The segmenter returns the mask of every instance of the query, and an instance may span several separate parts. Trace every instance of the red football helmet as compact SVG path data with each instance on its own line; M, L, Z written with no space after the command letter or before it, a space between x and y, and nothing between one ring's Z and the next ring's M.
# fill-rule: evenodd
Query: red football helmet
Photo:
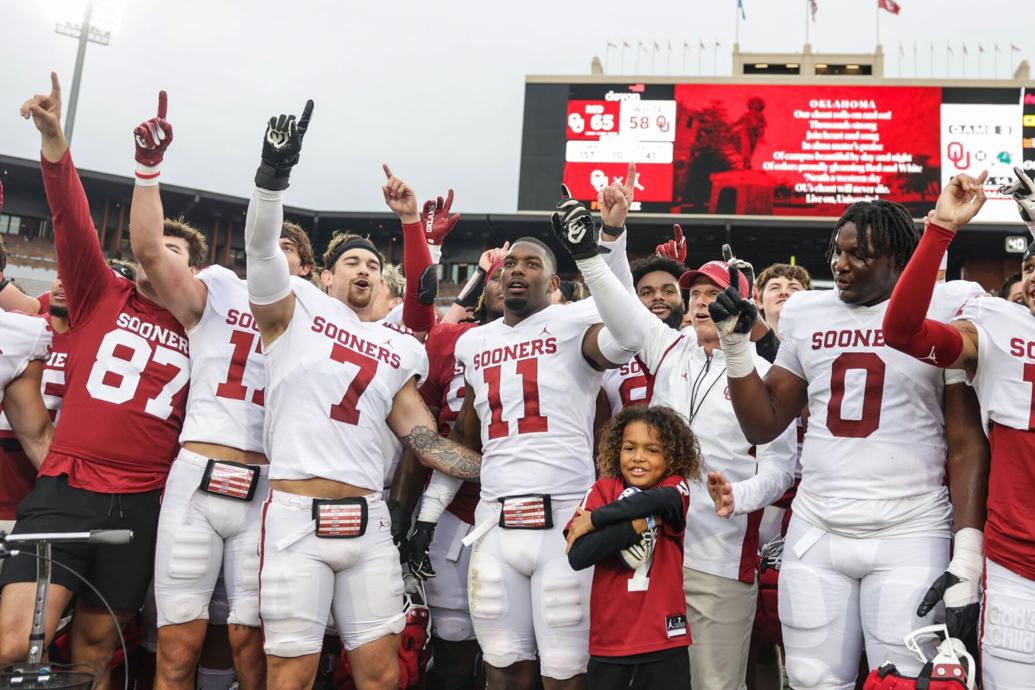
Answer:
M975 686L975 663L962 641L949 636L947 628L944 624L923 627L914 631L905 637L906 646L925 664L917 677L906 677L899 674L893 663L886 662L870 673L865 682L863 690L916 690L921 687L930 690L973 690ZM937 652L932 659L928 659L920 647L919 639L934 635L939 636L944 640L937 646Z

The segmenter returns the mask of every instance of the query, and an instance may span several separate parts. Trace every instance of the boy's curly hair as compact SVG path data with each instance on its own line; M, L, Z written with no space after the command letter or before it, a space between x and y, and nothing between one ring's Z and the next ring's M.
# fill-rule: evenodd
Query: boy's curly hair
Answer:
M624 429L631 422L640 421L658 430L663 448L669 460L672 473L689 480L701 481L702 461L698 444L688 424L683 417L669 407L636 405L626 407L609 421L600 433L596 462L598 472L601 477L621 477L620 454Z

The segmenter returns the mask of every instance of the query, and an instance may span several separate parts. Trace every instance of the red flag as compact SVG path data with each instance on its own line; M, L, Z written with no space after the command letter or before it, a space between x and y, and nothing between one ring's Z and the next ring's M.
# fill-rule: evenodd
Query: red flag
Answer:
M818 9L817 0L809 0L809 3L812 21L815 21L816 15Z
M894 0L878 0L878 4L879 8L896 15L900 14L901 6Z

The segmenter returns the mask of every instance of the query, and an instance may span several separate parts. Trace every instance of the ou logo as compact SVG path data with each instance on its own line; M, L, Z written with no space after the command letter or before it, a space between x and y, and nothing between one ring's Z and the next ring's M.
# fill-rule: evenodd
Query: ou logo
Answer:
M970 167L970 154L960 142L951 142L947 148L946 156L955 166L957 170L964 170Z

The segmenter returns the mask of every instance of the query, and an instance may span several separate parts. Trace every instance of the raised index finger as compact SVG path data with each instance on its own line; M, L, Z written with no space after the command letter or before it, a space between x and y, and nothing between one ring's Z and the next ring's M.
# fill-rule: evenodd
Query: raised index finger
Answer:
M735 264L729 262L728 269L730 286L734 288L738 293L742 295L739 281L740 273Z
M679 224L673 224L673 233L677 244L683 242L684 238L683 232Z
M392 172L387 164L383 164L383 170L386 175L386 179L390 179L394 176Z
M167 92L161 89L158 96L158 104L157 117L160 119L165 119L167 114Z
M60 96L61 89L58 77L56 72L52 71L50 77L51 77L52 89L51 96Z
M305 105L301 116L298 122L297 127L304 132L307 128L309 123L314 106L314 100L308 99Z
M451 187L448 191L443 207L443 210L446 215L448 215L452 205L454 197L454 191Z

